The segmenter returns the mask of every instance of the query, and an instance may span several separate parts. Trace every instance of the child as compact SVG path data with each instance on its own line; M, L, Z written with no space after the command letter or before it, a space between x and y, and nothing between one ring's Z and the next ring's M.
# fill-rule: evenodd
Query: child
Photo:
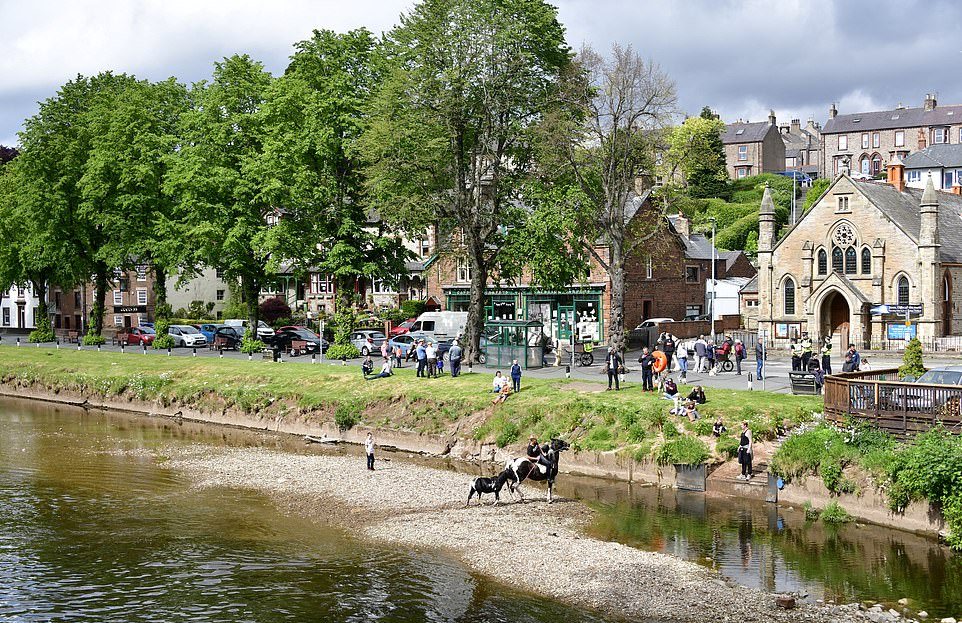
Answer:
M443 358L442 356L438 356L437 361L437 375L442 375L444 372L444 363Z

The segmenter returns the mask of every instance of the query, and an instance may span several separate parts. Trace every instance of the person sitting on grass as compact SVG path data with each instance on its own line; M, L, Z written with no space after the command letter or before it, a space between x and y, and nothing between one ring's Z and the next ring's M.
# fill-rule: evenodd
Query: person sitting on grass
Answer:
M492 401L492 404L496 404L505 402L507 398L512 392L511 386L506 382L505 382L499 392L497 397Z
M374 364L369 354L364 359L361 368L364 378L372 374L374 369Z
M672 414L687 418L693 423L701 417L697 410L695 401L687 400L683 402L679 401L678 406L670 411Z
M493 386L492 393L500 393L504 387L508 386L507 378L503 376L499 369L495 374L493 382Z
M695 386L685 399L690 400L698 404L705 404L707 400L705 393L702 386Z
M718 438L727 431L727 429L724 424L722 418L719 416L713 425L712 434L714 437Z
M678 388L676 384L673 379L670 377L665 380L664 386L664 394L663 398L669 400L675 400L678 396Z
M379 374L372 376L365 376L365 380L369 380L389 377L393 375L392 368L392 362L390 358L385 358L380 372Z

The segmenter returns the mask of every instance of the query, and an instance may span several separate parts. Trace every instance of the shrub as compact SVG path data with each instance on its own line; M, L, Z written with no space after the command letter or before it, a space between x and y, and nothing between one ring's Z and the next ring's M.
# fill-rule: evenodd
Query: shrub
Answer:
M165 350L174 346L174 341L173 337L169 335L168 331L170 324L169 316L156 316L155 325L155 329L156 337L152 344L153 349L158 349Z
M899 375L901 379L910 376L917 378L925 372L921 342L916 338L912 338L906 346L903 356L903 362L899 369Z
M840 505L835 501L831 501L821 512L820 517L823 522L836 524L845 523L852 521L851 515Z
M581 444L584 449L602 452L614 449L615 445L613 441L613 436L611 430L605 426L597 426L591 430L586 438Z
M709 457L708 447L703 441L696 437L685 435L666 441L658 450L656 460L661 465L675 464L696 465L704 463Z
M400 308L403 314L403 318L405 319L413 317L417 317L424 313L426 305L425 301L417 300L406 300L401 303Z
M259 305L259 315L267 324L271 324L280 318L289 318L292 314L290 306L283 300L279 298L268 298Z
M106 342L105 338L101 335L91 333L87 333L87 334L83 336L82 343L83 345L92 346L102 345Z
M716 451L720 454L730 459L736 457L738 452L739 443L738 439L732 436L726 436L718 439L716 443Z
M360 420L359 408L356 404L348 402L338 403L335 409L334 416L335 423L340 430L344 431L348 430L357 424Z
M820 509L814 507L810 501L806 501L803 508L804 508L805 517L807 521L817 521L821 513Z
M240 352L248 354L253 354L261 352L265 349L265 343L255 337L254 332L248 328L242 340L240 348Z
M520 428L513 422L506 422L501 428L496 437L495 442L498 447L502 448L510 444L515 442L520 438L521 434Z
M626 438L629 443L638 443L644 440L646 436L646 431L644 426L640 423L634 423L628 427L627 431Z
M676 425L673 421L669 420L664 423L662 427L662 431L665 439L670 439L678 437L679 431Z
M339 344L335 343L330 346L326 352L326 356L330 359L335 360L339 359L343 360L356 358L360 356L360 352L353 344Z
M55 334L47 321L46 326L40 327L31 332L28 337L28 341L32 343L39 343L52 342L56 340Z

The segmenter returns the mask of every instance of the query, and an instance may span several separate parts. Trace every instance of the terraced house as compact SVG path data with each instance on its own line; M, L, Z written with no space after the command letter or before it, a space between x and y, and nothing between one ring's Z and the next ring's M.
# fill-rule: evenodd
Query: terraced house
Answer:
M786 162L786 148L777 126L774 111L771 111L767 122L747 122L739 121L727 124L722 136L726 159L726 167L731 178L736 179L763 173L772 173L784 171Z

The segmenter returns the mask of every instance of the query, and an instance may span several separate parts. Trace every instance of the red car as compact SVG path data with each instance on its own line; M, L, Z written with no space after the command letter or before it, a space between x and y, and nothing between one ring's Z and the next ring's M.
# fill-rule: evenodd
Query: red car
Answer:
M148 345L152 344L156 337L154 329L146 327L134 327L128 329L126 332L127 338L126 340L128 345L143 344Z
M403 334L408 333L416 320L416 318L410 318L397 326L392 328L389 333L389 337L396 337Z

